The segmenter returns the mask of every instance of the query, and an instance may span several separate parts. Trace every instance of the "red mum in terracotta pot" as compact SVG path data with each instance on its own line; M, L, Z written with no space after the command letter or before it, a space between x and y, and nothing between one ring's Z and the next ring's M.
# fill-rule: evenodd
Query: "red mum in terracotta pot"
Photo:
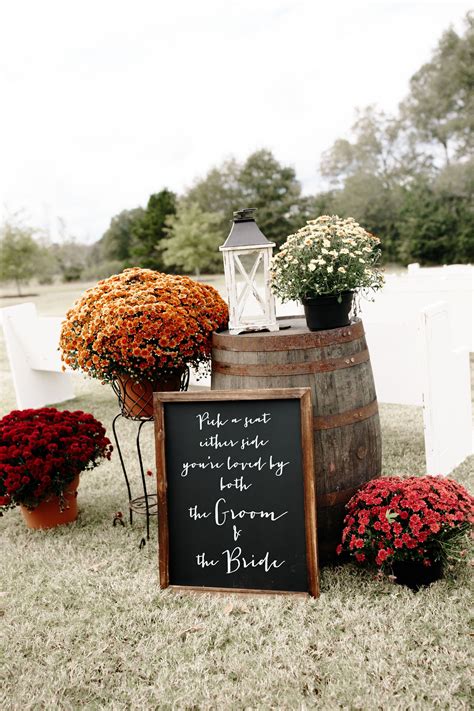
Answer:
M71 522L77 518L76 490L79 482L79 473L96 467L104 457L110 460L112 447L102 424L90 414L79 411L59 411L54 408L40 408L12 412L0 420L0 512L19 505L28 526L34 528L49 528L58 524Z

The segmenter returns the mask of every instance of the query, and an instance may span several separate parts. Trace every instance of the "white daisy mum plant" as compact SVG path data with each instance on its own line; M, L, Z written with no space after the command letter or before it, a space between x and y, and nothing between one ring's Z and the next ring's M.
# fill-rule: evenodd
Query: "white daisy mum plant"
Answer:
M360 226L353 218L343 219L335 215L331 216L324 215L310 221L294 234L289 236L277 254L273 257L271 267L271 283L273 292L284 301L295 300L322 295L334 295L356 290L375 290L383 286L384 278L378 265L381 257L380 240Z

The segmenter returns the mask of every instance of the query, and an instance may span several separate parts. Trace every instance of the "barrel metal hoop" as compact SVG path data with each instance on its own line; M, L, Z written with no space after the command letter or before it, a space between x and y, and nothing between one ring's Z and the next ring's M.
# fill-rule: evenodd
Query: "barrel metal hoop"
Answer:
M358 487L350 488L340 491L317 495L317 507L328 507L333 506L339 504L346 504L352 497L360 488L359 485Z
M265 351L279 351L298 350L321 347L350 342L362 338L364 334L363 322L359 319L348 326L327 331L319 331L313 332L303 331L298 334L287 331L282 331L277 334L273 332L263 335L246 334L232 336L228 333L213 333L212 340L213 348L225 351L248 352Z
M235 376L266 377L276 377L288 375L302 375L314 373L330 372L341 369L352 367L369 361L369 351L367 349L342 358L337 358L317 361L279 364L244 364L226 363L213 361L213 372Z
M315 416L313 419L313 430L324 430L346 426L369 419L378 412L378 407L377 400L375 399L367 405L335 414L322 416Z

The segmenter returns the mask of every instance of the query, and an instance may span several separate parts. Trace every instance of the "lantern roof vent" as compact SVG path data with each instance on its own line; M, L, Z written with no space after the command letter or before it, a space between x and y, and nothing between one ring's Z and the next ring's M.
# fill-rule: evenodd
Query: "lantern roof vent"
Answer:
M233 212L233 221L231 230L225 242L220 248L220 250L240 248L243 247L270 247L275 246L263 234L256 223L254 218L255 208L246 208Z

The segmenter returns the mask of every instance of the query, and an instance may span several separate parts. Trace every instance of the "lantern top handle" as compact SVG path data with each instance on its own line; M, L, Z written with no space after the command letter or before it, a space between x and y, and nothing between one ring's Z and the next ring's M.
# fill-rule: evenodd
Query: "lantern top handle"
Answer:
M246 208L233 212L233 218L232 227L226 241L219 249L222 250L243 248L246 247L255 248L259 247L264 248L273 247L274 243L270 242L261 231L256 223L254 218L255 208Z
M254 214L257 210L256 208L245 208L233 212L233 222L255 221Z

